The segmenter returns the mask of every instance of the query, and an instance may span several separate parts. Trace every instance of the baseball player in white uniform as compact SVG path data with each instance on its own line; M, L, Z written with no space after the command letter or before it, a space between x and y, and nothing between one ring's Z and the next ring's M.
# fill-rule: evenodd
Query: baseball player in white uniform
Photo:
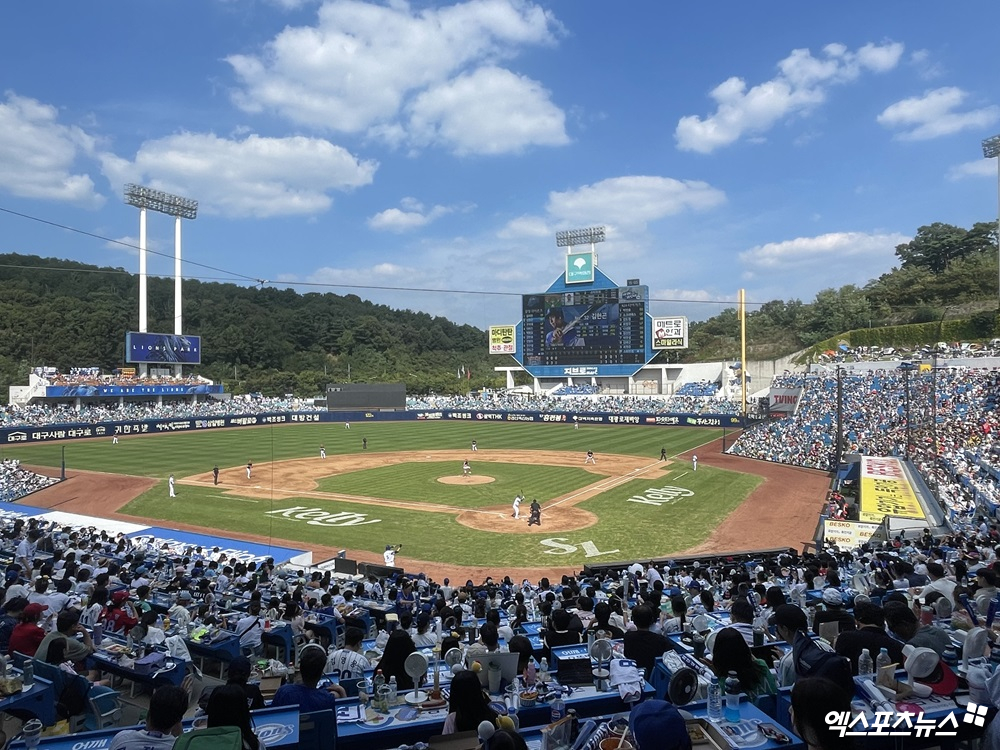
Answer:
M519 507L523 501L523 497L520 492L513 500L513 512L512 517L515 519L519 519Z
M176 498L175 489L175 478L173 474L171 474L168 479L168 483L169 495L170 498Z

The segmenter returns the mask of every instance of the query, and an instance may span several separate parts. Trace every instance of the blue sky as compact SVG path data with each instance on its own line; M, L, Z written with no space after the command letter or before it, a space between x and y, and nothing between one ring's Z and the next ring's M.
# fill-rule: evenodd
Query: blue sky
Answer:
M1000 132L1000 95L994 2L715 3L482 0L455 3L280 0L183 0L167 3L110 0L100 3L12 3L4 8L0 47L0 252L32 253L139 270L136 250L138 238L138 211L122 203L123 184L138 183L199 200L199 217L183 226L184 275L358 295L391 306L426 311L478 326L513 323L520 317L520 294L542 291L561 273L563 251L553 241L558 230L605 224L608 238L599 248L600 269L620 283L635 277L651 287L651 312L706 318L733 304L742 286L750 302L797 298L809 301L823 288L866 282L893 267L895 245L909 240L920 225L940 221L967 227L997 216L997 163L983 158L979 141ZM173 250L173 220L153 213L149 221L149 247L170 257ZM150 273L171 274L172 258L152 256ZM95 235L59 229L17 213Z

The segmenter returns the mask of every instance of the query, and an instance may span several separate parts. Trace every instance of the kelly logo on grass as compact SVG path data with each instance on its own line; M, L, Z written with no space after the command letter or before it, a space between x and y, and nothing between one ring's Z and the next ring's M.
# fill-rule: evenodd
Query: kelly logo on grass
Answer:
M628 502L632 502L657 506L673 502L684 497L692 497L695 493L689 489L673 486L660 487L647 490L644 495L636 495L627 499Z
M308 525L327 526L351 526L378 523L382 519L367 519L366 514L349 512L331 513L318 508L308 508L304 506L294 506L289 508L265 512L265 515L275 515L298 521L306 521Z

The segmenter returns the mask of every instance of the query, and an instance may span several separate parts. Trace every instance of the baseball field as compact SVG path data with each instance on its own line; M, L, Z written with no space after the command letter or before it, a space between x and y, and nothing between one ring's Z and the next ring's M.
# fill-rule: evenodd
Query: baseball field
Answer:
M5 448L2 456L53 472L65 461L67 481L27 498L26 503L102 517L154 521L161 525L314 550L317 560L343 549L358 560L379 561L386 544L403 544L397 564L437 575L516 574L579 569L588 563L658 557L688 551L729 551L778 546L800 546L811 535L827 481L825 475L736 458L721 453L721 429L559 425L448 422L418 422L294 425L124 437L115 445L110 438ZM536 498L542 507L541 525L528 526L528 506ZM513 517L512 501L520 492L524 497L519 520ZM166 479L174 474L177 496L170 499ZM594 464L584 463L588 449L594 452ZM465 460L470 461L471 475L462 476ZM219 484L214 483L212 467L219 466ZM696 472L690 456L699 455Z

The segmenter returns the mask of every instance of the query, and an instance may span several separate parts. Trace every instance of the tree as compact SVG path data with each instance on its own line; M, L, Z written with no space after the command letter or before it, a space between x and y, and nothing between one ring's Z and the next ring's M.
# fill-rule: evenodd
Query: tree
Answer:
M900 258L903 269L912 266L925 267L933 273L938 274L945 270L952 261L978 251L982 250L982 237L980 233L974 234L955 226L938 222L927 226L920 227L915 237L910 242L896 246L896 255Z

